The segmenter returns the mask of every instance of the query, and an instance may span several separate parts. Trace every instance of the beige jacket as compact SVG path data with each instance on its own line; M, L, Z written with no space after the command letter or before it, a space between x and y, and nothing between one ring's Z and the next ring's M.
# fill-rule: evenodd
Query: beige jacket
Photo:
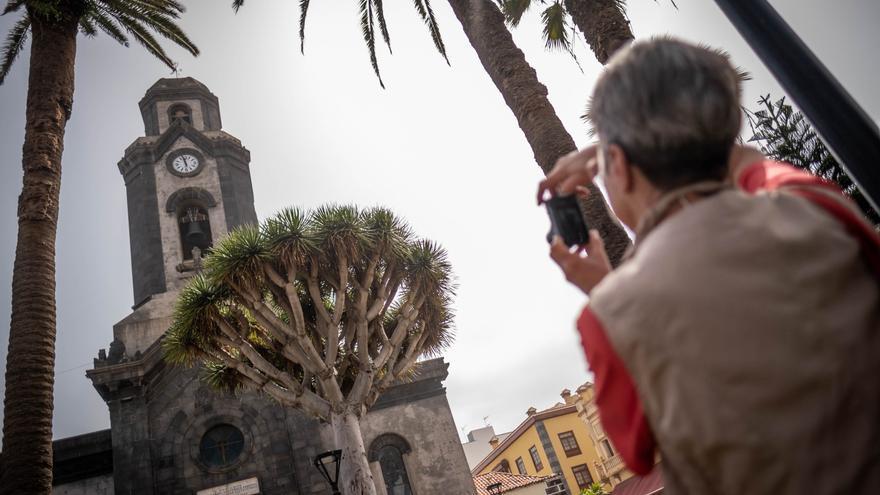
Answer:
M629 376L650 431L662 454L667 494L811 494L880 494L880 292L876 275L867 266L864 244L827 210L800 195L787 193L778 191L751 194L729 188L684 207L656 225L645 225L630 259L595 288L588 307ZM600 407L603 417L621 412ZM589 357L590 338L583 334Z

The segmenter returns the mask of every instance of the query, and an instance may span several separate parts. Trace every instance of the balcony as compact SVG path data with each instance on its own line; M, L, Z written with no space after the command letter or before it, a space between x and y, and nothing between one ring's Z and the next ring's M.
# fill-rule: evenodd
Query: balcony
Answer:
M608 477L611 477L619 473L625 469L625 466L620 456L616 454L615 455L606 460L602 461L603 466Z

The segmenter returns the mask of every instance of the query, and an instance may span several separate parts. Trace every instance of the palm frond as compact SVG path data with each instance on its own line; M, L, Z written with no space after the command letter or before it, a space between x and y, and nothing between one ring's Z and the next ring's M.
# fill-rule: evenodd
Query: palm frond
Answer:
M391 47L390 41L390 37L388 31L384 14L383 0L370 0L374 3L376 16L380 29L383 38L388 48L390 53L392 52Z
M541 14L543 26L543 34L545 41L545 45L547 49L560 49L573 53L571 42L568 32L567 12L561 2L557 1L545 9Z
M0 65L0 85L2 85L12 66L15 60L20 53L27 39L31 24L30 19L27 15L13 25L2 48L2 54L0 54L2 58L2 65Z
M175 64L166 53L162 47L155 38L139 23L131 17L121 15L116 17L117 20L124 30L128 33L151 54L160 60L167 66L173 70L176 68Z
M513 27L518 27L523 15L528 11L531 6L531 0L502 0L501 5L501 9L507 23Z
M113 39L124 46L128 47L129 43L128 39L122 31L113 20L102 12L98 11L92 13L92 18L100 29Z
M97 29L92 19L86 16L82 16L79 21L79 29L81 33L88 37L92 38L97 35Z
M299 34L301 42L301 53L305 54L304 53L304 49L305 29L307 14L309 6L309 0L300 0L300 15Z
M442 39L438 25L432 8L429 0L414 0L414 5L417 11L428 28L436 49L437 49L449 66L450 63L446 53L445 45Z
M368 48L371 64L378 79L380 86L384 89L385 87L380 74L375 48L375 36L373 24L374 18L372 7L372 0L359 0L360 22L364 40Z
M186 50L196 57L200 51L175 22L179 14L185 11L183 5L174 0L94 0L90 3L93 7L91 16L103 15L115 21L121 27L115 31L123 30L133 37L149 52L158 58L170 68L174 69L175 65L150 31L154 32ZM118 40L118 33L110 35ZM107 22L103 25L107 29Z
M25 5L25 0L9 0L0 15L5 15L11 12L18 11L21 7Z
M195 45L175 22L172 18L162 13L156 11L144 10L139 19L145 26L150 29L196 56L199 54L199 50Z
M243 5L245 0L233 0L232 7L236 14Z

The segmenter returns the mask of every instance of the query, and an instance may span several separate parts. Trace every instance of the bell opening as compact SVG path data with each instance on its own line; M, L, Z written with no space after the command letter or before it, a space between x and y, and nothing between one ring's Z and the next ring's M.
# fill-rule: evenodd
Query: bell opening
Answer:
M212 245L212 237L209 219L206 209L196 206L182 207L182 211L178 215L178 223L180 231L180 237L183 250L183 260L189 260L193 259L193 248L199 248L203 256Z

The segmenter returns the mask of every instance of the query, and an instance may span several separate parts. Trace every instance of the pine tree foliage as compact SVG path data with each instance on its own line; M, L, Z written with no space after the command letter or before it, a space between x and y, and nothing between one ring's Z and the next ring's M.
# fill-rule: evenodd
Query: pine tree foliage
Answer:
M217 244L205 259L203 272L184 288L177 304L174 321L162 341L167 361L184 365L204 364L204 380L219 388L233 391L244 388L262 391L286 406L295 407L324 420L340 409L355 410L358 415L395 381L408 379L419 357L434 354L448 345L452 337L452 298L454 294L451 269L444 250L434 242L417 239L406 224L387 209L375 208L363 211L351 206L325 206L308 213L297 209L285 209L259 226L240 227Z
M748 141L757 144L766 155L772 159L788 163L796 167L837 184L847 196L853 200L872 224L880 227L880 216L871 206L843 168L834 158L805 117L785 101L785 96L773 102L769 94L759 99L760 110L746 113L753 135Z

